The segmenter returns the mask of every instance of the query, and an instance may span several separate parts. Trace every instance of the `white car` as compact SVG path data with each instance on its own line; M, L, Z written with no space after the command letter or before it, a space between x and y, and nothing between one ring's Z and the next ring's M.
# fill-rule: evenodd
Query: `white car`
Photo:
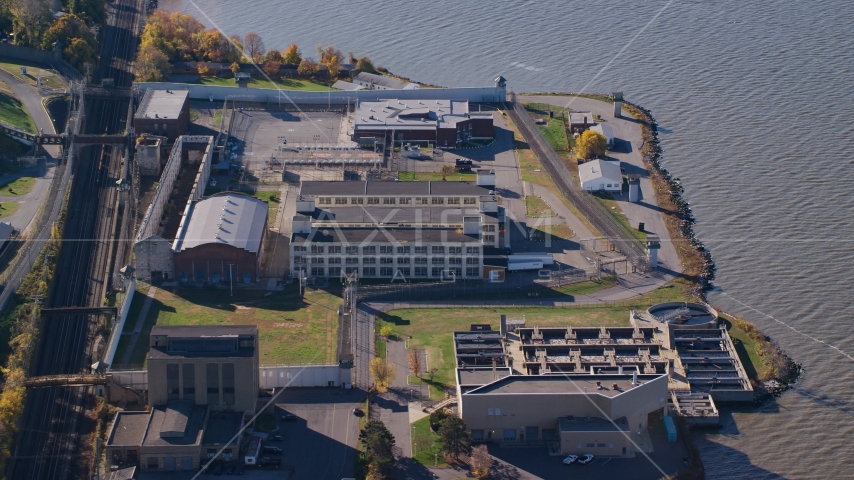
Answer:
M594 457L594 455L590 454L584 454L578 461L579 464L585 465L593 461Z
M569 455L562 460L563 464L568 465L572 464L578 460L578 456L574 455Z

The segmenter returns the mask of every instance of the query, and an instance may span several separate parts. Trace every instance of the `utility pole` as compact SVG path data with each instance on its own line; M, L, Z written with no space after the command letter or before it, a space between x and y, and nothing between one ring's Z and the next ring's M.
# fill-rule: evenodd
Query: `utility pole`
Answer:
M228 265L229 265L229 269L230 289L230 296L233 296L233 274L232 269L233 263L229 262Z

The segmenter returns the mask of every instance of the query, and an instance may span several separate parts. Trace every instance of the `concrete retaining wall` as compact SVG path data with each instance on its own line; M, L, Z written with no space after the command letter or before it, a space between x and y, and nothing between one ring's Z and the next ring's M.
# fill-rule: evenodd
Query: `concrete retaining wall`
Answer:
M260 388L265 389L295 387L322 387L331 386L338 387L351 385L351 369L342 368L337 365L312 365L308 366L260 366L259 379Z
M135 293L136 281L133 277L129 285L117 318L114 324L103 361L109 366L113 363L118 344L126 321L131 303Z
M360 100L371 101L390 99L467 100L471 102L484 103L504 102L506 97L506 87L498 87L425 88L413 90L372 90L348 91L332 90L328 92L318 92L249 88L173 83L140 82L135 84L142 92L149 88L161 90L189 90L189 98L196 99L220 101L229 100L269 103L323 104L344 105Z

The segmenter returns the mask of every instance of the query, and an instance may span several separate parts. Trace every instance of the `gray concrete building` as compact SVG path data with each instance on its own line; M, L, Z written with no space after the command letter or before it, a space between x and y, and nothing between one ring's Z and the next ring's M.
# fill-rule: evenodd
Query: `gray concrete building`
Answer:
M499 247L504 214L492 189L495 185L466 182L428 182L350 181L346 182L303 182L297 201L297 215L293 217L290 250L291 274L318 277L335 277L355 274L362 278L482 278L484 248Z
M154 405L163 405L175 400L187 400L196 405L205 405L216 411L254 412L259 388L258 373L259 369L258 330L256 325L213 325L209 326L154 326L151 331L148 361L149 387L149 404Z
M145 133L164 136L173 141L186 132L189 125L189 90L163 90L147 89L134 116L134 127L137 134Z

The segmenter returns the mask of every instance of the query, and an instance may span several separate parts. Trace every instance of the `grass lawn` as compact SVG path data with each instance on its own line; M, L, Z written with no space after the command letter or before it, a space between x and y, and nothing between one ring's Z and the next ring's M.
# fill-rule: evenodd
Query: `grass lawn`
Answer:
M431 399L442 399L444 386L455 385L452 331L467 331L472 323L490 323L497 326L501 313L513 318L525 317L528 325L547 326L629 326L628 314L631 306L583 307L558 308L554 307L507 308L418 309L407 309L395 310L379 315L375 326L379 328L386 324L392 325L394 334L400 337L411 336L410 347L423 348L427 351L429 368L438 368L432 381L424 380L430 385Z
M747 333L735 326L729 318L722 314L719 316L723 321L732 340L741 361L749 378L756 380L758 377L758 371L764 364L761 358L756 351L756 342L747 335Z
M35 123L24 106L17 98L9 86L4 82L0 81L0 121L9 125L31 133L36 133Z
M35 182L35 177L21 177L0 186L0 196L18 196L25 195L31 191Z
M421 419L411 424L412 430L413 455L415 460L426 467L432 467L436 466L440 468L448 467L444 461L443 456L439 451L441 446L440 437L430 429L429 416Z
M191 109L190 112L190 122L195 122L198 120L199 116L199 115L198 111Z
M442 176L441 172L399 172L398 177L400 181L442 181ZM476 173L456 173L456 172L446 177L446 181L463 181L476 182Z
M528 217L537 218L555 217L555 213L544 200L536 196L526 196L525 199L527 215Z
M279 89L290 90L317 91L325 91L330 90L330 86L308 80L283 78L275 80L274 82L264 79L253 79L248 84L249 88ZM202 77L200 83L207 85L212 85L233 87L237 87L237 84L233 78L228 79L212 77Z
M214 114L213 117L213 124L214 126L218 126L220 125L222 121L223 113L222 109L217 109Z
M26 82L32 86L36 86L38 82L39 71L41 68L41 76L42 86L57 89L67 88L60 77L47 69L48 67L31 62L18 60L5 57L0 57L0 69L4 70L21 80ZM21 75L20 70L20 66L27 66L28 70L26 75Z
M516 150L520 171L521 180L543 186L553 193L571 210L573 214L583 222L595 236L598 232L582 214L578 210L574 205L567 200L557 188L553 181L545 171L539 161L529 147L509 117L503 117L506 121L509 129L514 133L514 147Z
M15 213L20 205L16 202L0 202L0 218L5 218Z
M163 289L158 288L145 322L140 338L129 363L143 364L148 350L148 336L153 325L210 325L253 324L259 326L260 362L265 365L290 364L322 364L335 362L338 324L337 309L341 301L339 295L320 290L307 289L305 298L299 298L296 287L264 296L267 292L256 290L235 290L232 297L226 289L195 288ZM146 284L138 282L139 292L134 297L124 331L132 332L148 288ZM120 361L131 335L123 335L116 358Z
M275 221L276 211L280 202L279 196L280 192L278 191L256 191L252 196L268 203L268 224L272 225Z
M544 126L538 126L538 127L550 144L556 151L569 151L569 146L564 126L563 120L559 118L548 118L548 123Z
M574 233L570 227L563 223L557 223L553 224L531 225L533 230L541 232L554 238L560 240L566 240L571 239L574 235Z

